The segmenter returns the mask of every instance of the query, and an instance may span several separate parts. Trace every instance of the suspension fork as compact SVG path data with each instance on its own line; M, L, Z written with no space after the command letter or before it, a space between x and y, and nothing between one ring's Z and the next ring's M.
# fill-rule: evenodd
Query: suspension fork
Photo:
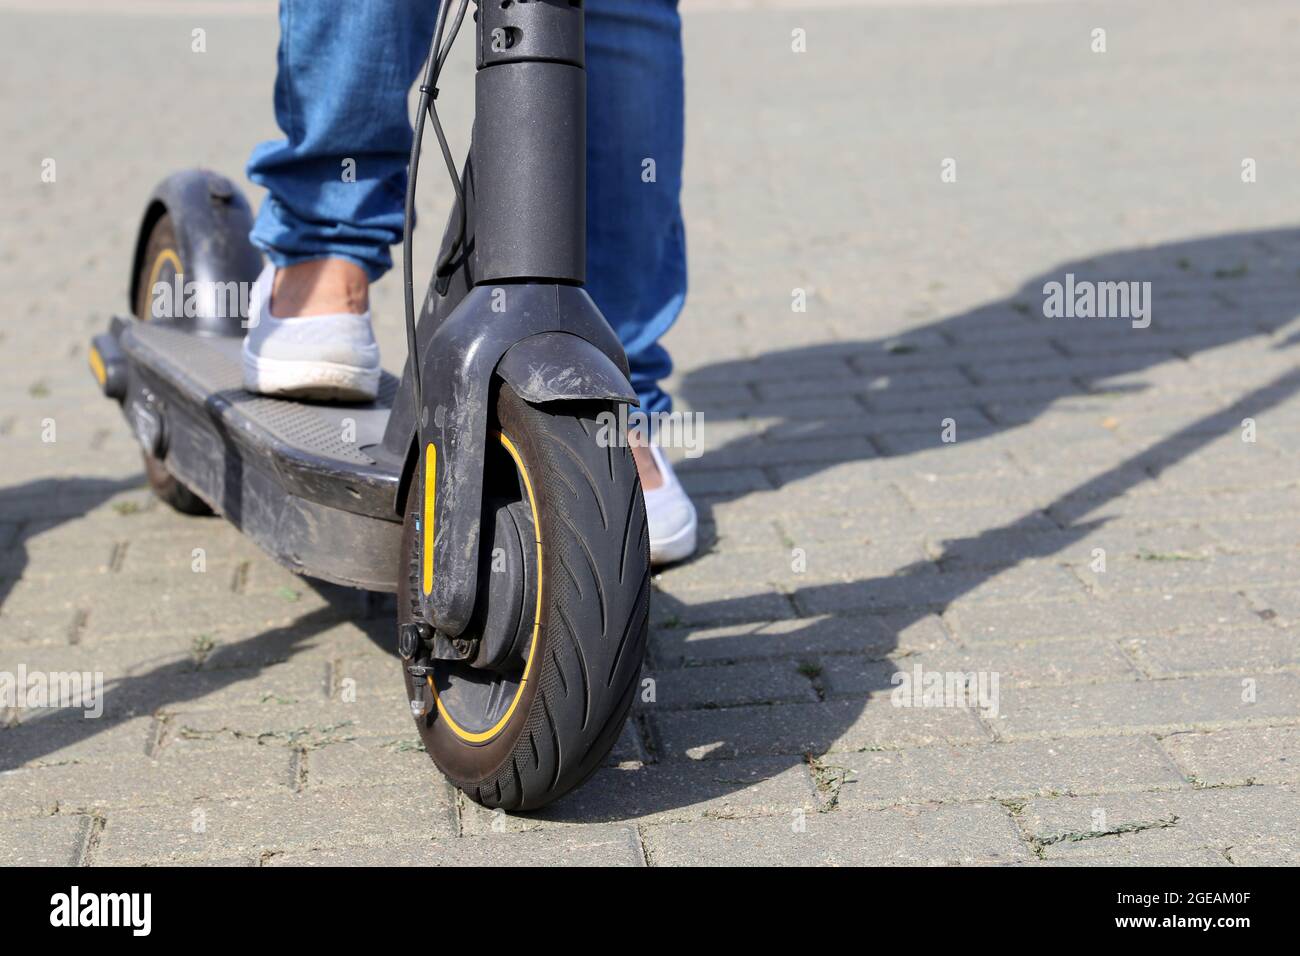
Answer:
M396 504L401 514L417 469L434 492L415 504L421 510L422 561L432 549L429 573L421 583L420 614L439 637L455 641L471 621L477 591L485 453L494 375L530 402L589 400L635 404L622 345L581 286L586 276L586 100L584 14L580 0L480 0L476 28L476 112L472 143L464 175L464 219L454 210L444 238L439 267L418 323L416 356L423 386L417 403L409 366L384 436L384 452L405 457L404 479Z

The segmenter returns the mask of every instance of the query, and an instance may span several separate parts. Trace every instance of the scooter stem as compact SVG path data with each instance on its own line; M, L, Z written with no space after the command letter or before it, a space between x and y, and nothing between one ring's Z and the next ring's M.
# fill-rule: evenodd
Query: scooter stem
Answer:
M529 280L581 285L585 280L586 210L586 89L583 8L571 0L543 0L525 3L480 2L477 23L476 113L470 164L476 207L474 211L474 280L476 284Z

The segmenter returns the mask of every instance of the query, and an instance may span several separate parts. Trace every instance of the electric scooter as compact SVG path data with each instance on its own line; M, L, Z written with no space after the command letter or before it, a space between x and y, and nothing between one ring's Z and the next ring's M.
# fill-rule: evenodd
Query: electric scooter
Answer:
M119 403L142 448L147 477L157 495L184 513L220 513L291 570L336 583L398 594L396 641L407 695L424 746L442 772L471 798L487 806L521 811L541 807L578 785L598 767L621 733L637 687L647 639L649 592L648 532L641 486L626 442L607 427L621 405L636 402L621 344L582 286L585 278L585 72L582 4L565 0L477 3L476 118L468 157L459 175L436 114L437 80L469 4L442 1L420 92L408 188L405 245L408 355L401 379L385 373L376 402L333 406L259 396L243 390L240 353L246 315L230 305L234 290L252 288L263 262L247 237L253 221L248 203L231 181L208 171L179 172L158 185L146 208L133 257L130 296L133 317L118 317L91 343L90 364L104 394ZM425 119L432 120L457 198L417 324L411 282L411 222ZM159 313L159 291L182 284L209 290Z

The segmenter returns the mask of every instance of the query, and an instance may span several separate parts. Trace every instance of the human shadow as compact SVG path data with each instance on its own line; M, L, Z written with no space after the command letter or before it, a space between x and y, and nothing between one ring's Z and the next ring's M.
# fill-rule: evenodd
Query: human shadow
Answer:
M774 490L849 461L899 458L945 447L941 419L955 417L961 445L1025 427L1062 399L1147 390L1151 368L1254 336L1270 335L1300 314L1300 230L1277 230L1204 238L1073 261L1031 279L1014 295L894 337L797 348L703 366L684 375L680 395L708 420L730 423L734 437L679 470L697 497L706 547L717 542L712 509L761 489ZM891 690L898 636L927 615L937 614L1015 565L1057 555L1107 522L1086 516L1147 481L1300 391L1300 371L1289 370L1250 390L1247 382L1230 383L1242 397L1195 419L1062 493L1053 501L994 527L942 541L943 555L962 555L960 571L931 560L903 562L894 573L794 588L787 596L796 609L846 608L837 621L809 613L778 633L709 636L711 664L758 657L816 658L822 630L853 619L863 622L862 655L874 661L864 690L796 706L741 705L746 719L710 721L711 707L699 712L701 721L675 722L668 753L656 737L660 719L676 720L650 704L637 708L659 750L660 776L637 781L634 773L594 782L540 814L560 820L617 820L696 804L727 795L827 751L857 721L871 696ZM1069 274L1077 281L1151 281L1155 307L1149 329L1118 319L1048 319L1041 314L1044 284ZM658 620L690 622L669 631L680 640L709 625L770 621L770 605L759 594L692 601L689 590L656 595ZM687 753L767 756L738 774L717 763L715 772L673 773L692 764ZM749 390L756 415L736 404L737 387ZM889 625L883 640L867 640L868 623ZM671 658L662 632L652 644L652 653ZM928 455L926 470L942 471L942 454ZM1297 340L1293 334L1272 346L1282 350Z

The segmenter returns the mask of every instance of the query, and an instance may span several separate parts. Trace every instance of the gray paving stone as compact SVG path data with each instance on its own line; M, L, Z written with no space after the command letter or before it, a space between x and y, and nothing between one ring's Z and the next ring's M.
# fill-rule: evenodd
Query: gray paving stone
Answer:
M1084 594L1082 585L1068 570L1052 565L1024 565L992 573L966 571L931 574L925 563L916 572L905 568L893 576L863 581L808 586L795 591L793 598L802 615L913 608L942 609L959 601L964 605L991 602L1014 603L1078 597Z
M278 853L267 859L264 865L273 867L292 866L462 866L473 867L562 866L593 867L646 865L635 828L623 826L590 826L577 830L557 831L553 829L460 838L441 838L410 845L345 847Z
M1085 569L1080 572L1096 592L1119 594L1144 591L1185 593L1207 590L1239 590L1247 586L1265 587L1293 580L1300 571L1300 552L1277 552L1266 555L1217 555L1204 559L1162 555L1140 561L1108 561L1105 574L1095 574Z
M94 761L108 761L120 758L144 755L157 733L156 722L148 716L114 721L106 718L98 720L26 720L17 726L0 730L0 769Z
M1025 560L1046 555L1063 556L1077 542L1077 535L1054 529L1022 531L1018 529L982 534L977 537L949 539L937 534L927 541L927 553L945 571L969 571L975 569L998 568L1017 564Z
M875 448L864 436L846 436L838 438L824 438L805 440L792 440L776 443L745 441L711 449L709 457L699 459L698 469L759 467L779 464L793 459L806 462L830 462L867 459L876 456Z
M1225 550L1241 550L1257 553L1278 549L1289 550L1296 547L1297 541L1294 529L1290 522L1270 520L1222 521L1209 520L1202 523L1203 532L1209 535Z
M1225 672L1257 673L1263 671L1300 665L1300 641L1284 631L1261 624L1254 628L1241 628L1230 631L1187 631L1176 634L1140 638L1127 642L1143 668L1152 675L1160 677L1192 673Z
M64 813L132 806L136 807L265 792L287 791L292 783L288 750L248 745L221 753L213 751L191 754L175 754L156 760L144 755L124 755L107 762L72 763L0 772L0 814L25 815L58 811Z
M36 866L71 866L78 862L91 822L89 816L59 815L0 820L0 864L7 867Z
M1008 504L1004 501L999 504L989 503L965 509L936 509L917 513L920 534L926 540L940 539L954 543L963 539L975 539L977 544L986 535L998 535L1009 531L1024 532L1044 531L1049 532L1059 530L1058 523L1037 508L1020 504Z
M382 702L348 704L332 701L322 705L282 704L272 700L262 704L214 710L192 707L176 707L168 712L167 740L185 739L196 749L206 744L222 749L231 742L241 740L309 748L343 740L370 737L404 738L414 732L414 724L405 700L388 698Z
M391 845L414 844L453 835L452 811L443 790L423 782L398 785L340 788L293 794L269 794L232 800L129 808L109 813L92 861L99 865L174 863L203 858L222 858L357 845Z
M1288 726L1171 734L1161 739L1161 746L1194 782L1205 786L1292 783L1300 783L1300 728Z
M413 725L410 734L404 738L373 738L346 740L311 749L295 758L295 767L302 785L309 790L337 787L353 787L384 784L423 783L431 789L447 789L447 784L424 749Z
M988 645L969 650L941 646L930 652L920 651L886 662L875 662L855 657L821 658L819 680L828 692L838 695L862 693L890 686L890 679L895 672L909 672L918 664L926 671L997 675L999 687L1022 687L1136 679L1139 675L1115 643L1109 641L1084 639L1052 642L1049 647L1018 645Z
M1290 489L1269 489L1257 490L1249 488L1241 491L1207 494L1133 494L1107 499L1082 507L1075 502L1052 508L1052 515L1063 525L1086 517L1089 521L1103 519L1133 521L1149 524L1172 522L1198 523L1208 517L1230 514L1250 521L1273 517L1293 516L1300 508L1300 502Z
M686 471L681 472L680 478L688 494L695 497L721 495L729 497L739 494L772 489L773 485L764 472L757 468L741 468L730 470L701 470L692 472Z
M1058 688L1006 688L1001 692L1001 713L992 723L998 735L1007 739L1042 736L1148 733L1205 727L1212 728L1270 722L1300 721L1300 679L1291 674L1264 674L1254 678L1213 677L1066 686ZM1248 692L1256 694L1253 702L1242 700ZM1251 688L1242 682L1254 682Z
M520 817L489 810L462 800L461 822L466 835L504 830L519 831L541 826L563 826L585 829L589 824L603 822L659 822L696 819L744 819L771 816L789 817L793 811L816 812L821 805L806 761L801 757L751 757L732 760L672 761L632 768L599 770L592 781L596 786L580 788L548 808Z
M1083 484L1053 475L1027 475L1014 473L971 475L956 474L931 481L900 483L900 488L913 506L920 512L938 509L968 509L973 505L992 505L1013 501L1026 510L1026 506L1047 507L1066 495L1084 498L1105 498L1117 491L1127 490L1139 481L1146 480L1146 474L1138 469L1126 469Z
M709 821L645 827L645 843L650 864L656 866L712 865L772 866L777 865L940 865L1008 862L1029 859L1030 853L1005 810L989 803L932 807L904 807L856 813L791 814L762 820L756 825L748 821Z
M948 638L937 615L913 616L872 615L853 617L825 616L759 623L730 625L708 628L678 628L653 630L651 639L653 660L661 668L694 664L742 661L768 657L805 658L823 654L860 653L872 658L882 658L893 653L929 650L948 643Z
M1015 605L962 603L947 610L944 615L945 622L959 640L972 645L1027 639L1058 639L1084 637L1137 637L1192 628L1253 628L1260 621L1243 596L1234 593L1204 592L1195 594L1162 594L1075 600L1029 601Z
M1212 841L1197 833L1175 828L1162 827L1062 842L1043 848L1043 864L1054 866L1232 867L1233 863L1227 848L1215 846Z
M671 592L661 589L658 585L654 587L650 613L651 626L670 628L693 625L710 625L742 621L769 621L794 616L789 597L782 593L773 592L761 583L751 583L741 587L722 585L712 585Z
M852 562L852 567L881 568L875 573L892 573L894 569L926 557L918 530L918 522L909 518L910 510L904 507L891 518L866 514L820 513L811 509L803 516L779 515L773 520L783 535L786 555L795 547L804 549L807 567L815 569L831 560L845 558L847 549L855 549L857 560ZM881 488L881 498L887 502L901 501L896 488L891 484Z
M664 710L723 707L747 704L817 701L818 697L809 678L802 673L796 661L777 660L720 666L676 668L644 674L642 681L642 712L656 712ZM656 698L647 702L644 696L652 690ZM655 682L648 687L644 682L648 680Z
M686 597L692 589L731 586L742 592L754 585L772 590L787 588L800 580L801 576L792 569L793 561L791 548L779 547L767 549L751 549L737 552L714 551L688 563L665 569L655 574L656 586L668 592Z
M887 694L877 694L868 699L836 699L816 704L789 704L771 707L742 707L703 711L684 711L650 715L658 750L663 759L714 759L757 754L797 754L923 745L938 742L964 743L989 740L986 732L971 711L954 708L916 708L892 706Z
M1258 617L1293 630L1300 626L1300 597L1293 588L1257 588L1252 586L1245 590L1251 608Z
M985 744L958 747L940 745L899 750L831 755L822 761L822 774L838 784L838 806L846 810L907 803L965 801L988 799L1022 799L1039 795L1185 788L1187 784L1175 766L1167 759L1151 737L1115 739L1086 739Z
M977 443L997 433L997 426L967 422L953 417L956 424L955 441L945 443L942 438L942 418L954 416L939 416L932 432L912 431L900 431L876 434L873 440L883 453L890 456L905 456L928 452L934 455L945 455L961 446Z
M787 574L776 582L782 590L791 592L827 584L851 584L901 574L912 576L938 573L941 569L925 551L918 534L901 540L879 540L859 543L851 541L818 542L802 549L797 572Z
M1029 801L1018 817L1028 836L1045 846L1044 856L1102 857L1121 855L1130 860L1145 859L1148 855L1144 845L1152 841L1188 854L1191 862L1206 848L1219 851L1232 862L1245 865L1294 864L1300 857L1300 838L1293 823L1300 812L1300 796L1291 788L1262 786L1159 793L1111 794L1095 797L1068 797Z
M786 546L786 542L772 520L754 520L750 517L723 509L715 508L700 513L700 551L723 549L730 550L763 549ZM707 501L696 503L703 508Z
M1062 557L1073 566L1090 566L1095 559L1094 548L1104 549L1108 569L1112 560L1157 560L1208 559L1223 551L1223 540L1204 525L1160 525L1154 526L1102 524L1082 535L1070 530L1064 531L1075 539Z
M293 587L279 587L266 592L235 594L227 584L200 575L166 575L167 590L145 602L126 599L131 588L119 588L92 607L88 602L97 596L80 594L80 603L92 608L84 627L85 639L117 640L158 634L189 635L226 632L222 624L238 627L244 637L259 635L273 643L291 636L304 641L313 633L361 617L361 594L323 585L314 586L301 578L293 578ZM193 578L203 578L203 582L193 583Z

